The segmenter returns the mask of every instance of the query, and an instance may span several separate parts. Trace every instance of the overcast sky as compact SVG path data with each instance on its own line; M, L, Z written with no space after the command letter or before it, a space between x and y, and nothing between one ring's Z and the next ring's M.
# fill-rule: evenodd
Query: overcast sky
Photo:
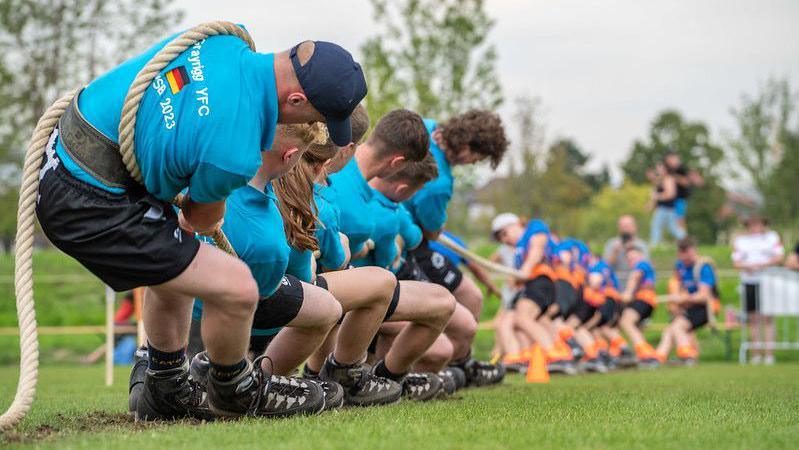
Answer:
M771 75L789 77L795 89L799 88L799 0L626 0L622 1L552 0L487 0L487 12L498 22L488 39L497 46L499 57L498 71L507 102L500 112L509 123L514 97L525 94L542 98L548 140L569 135L594 156L595 164L606 162L614 166L626 156L635 138L643 137L656 113L665 108L677 108L688 118L708 122L716 137L734 125L728 110L739 102L742 93L753 93ZM177 3L187 12L182 28L208 20L223 19L246 24L261 52L285 49L303 39L329 40L340 44L358 56L360 44L376 30L368 0L242 1L181 0Z

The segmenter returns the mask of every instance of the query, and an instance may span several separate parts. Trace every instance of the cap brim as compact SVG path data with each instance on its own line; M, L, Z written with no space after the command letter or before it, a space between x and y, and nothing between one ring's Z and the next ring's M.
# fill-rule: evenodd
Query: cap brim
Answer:
M344 119L337 119L327 118L326 126L330 137L333 143L340 147L346 146L352 142L352 134L351 129L350 118L349 116Z

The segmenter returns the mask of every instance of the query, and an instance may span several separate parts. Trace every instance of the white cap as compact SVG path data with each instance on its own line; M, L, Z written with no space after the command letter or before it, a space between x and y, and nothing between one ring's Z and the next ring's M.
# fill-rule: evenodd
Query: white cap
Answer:
M493 219L491 229L493 234L497 233L506 227L513 224L519 223L520 221L519 217L515 214L506 212L500 214Z

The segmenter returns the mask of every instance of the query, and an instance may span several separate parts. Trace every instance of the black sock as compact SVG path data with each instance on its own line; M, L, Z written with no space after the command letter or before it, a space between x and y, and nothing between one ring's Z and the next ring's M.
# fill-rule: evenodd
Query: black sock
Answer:
M319 376L319 371L314 371L316 370L311 369L308 363L306 363L303 370L303 377L308 378L318 378Z
M216 381L224 382L233 380L247 368L247 359L242 359L241 361L232 365L221 365L211 361L210 364L209 372Z
M390 379L394 381L399 381L403 379L407 374L407 372L402 374L396 374L390 371L386 366L384 360L381 360L375 365L373 373L379 377Z
M182 366L186 358L185 349L181 349L173 352L164 352L155 348L150 344L148 342L148 365L149 369L157 371L160 370L164 370L173 369Z

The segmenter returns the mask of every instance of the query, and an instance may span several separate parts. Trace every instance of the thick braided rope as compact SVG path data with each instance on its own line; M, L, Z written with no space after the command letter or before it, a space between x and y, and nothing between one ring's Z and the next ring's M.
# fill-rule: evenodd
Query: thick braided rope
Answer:
M30 409L35 395L38 373L38 336L34 305L32 256L35 226L35 207L38 195L39 173L46 145L58 121L77 91L77 89L63 96L52 105L38 121L26 153L23 169L23 178L18 202L15 265L15 285L16 303L20 336L20 373L15 397L8 409L0 418L0 430L5 430L20 421Z
M459 255L478 264L488 270L497 273L515 278L521 280L527 280L530 278L519 271L512 268L495 263L461 246L451 239L444 235L440 235L437 239L438 242Z
M46 144L55 127L77 91L75 90L57 100L38 121L26 153L23 169L23 177L18 204L15 264L15 289L18 320L20 331L20 374L15 398L7 411L0 416L0 431L8 429L20 421L29 410L34 399L38 375L38 336L34 305L32 256L35 225L35 206L38 195L39 173ZM136 114L144 92L156 75L178 55L197 42L214 35L234 35L245 41L251 49L255 49L254 43L244 30L229 22L218 21L197 25L172 41L154 56L137 75L129 90L124 103L119 131L120 137L120 152L129 174L138 182L143 182L133 151ZM231 254L235 253L221 230L216 230L212 236L218 247Z

